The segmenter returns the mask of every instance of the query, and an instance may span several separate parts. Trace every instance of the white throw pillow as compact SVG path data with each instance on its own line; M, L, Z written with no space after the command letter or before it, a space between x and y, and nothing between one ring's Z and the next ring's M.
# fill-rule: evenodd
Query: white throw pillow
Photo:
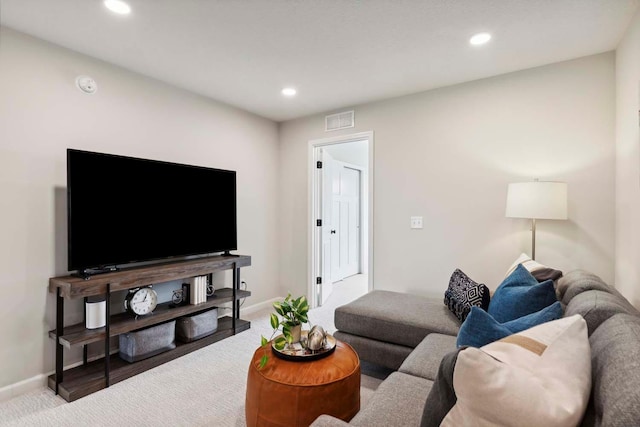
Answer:
M591 358L586 323L581 316L575 315L542 324L479 348L466 348L459 353L454 371L453 384L457 401L440 426L577 426L586 410L591 388Z
M519 264L523 264L523 265L530 273L539 269L548 268L547 266L537 262L525 253L522 253L510 267L505 274L505 278L509 276L516 269Z

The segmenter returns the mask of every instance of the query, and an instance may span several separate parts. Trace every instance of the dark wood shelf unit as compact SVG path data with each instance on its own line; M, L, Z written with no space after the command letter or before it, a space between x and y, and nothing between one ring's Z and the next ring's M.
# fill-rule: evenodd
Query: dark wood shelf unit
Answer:
M209 274L213 272L243 267L251 265L251 257L240 255L221 255L217 256L198 258L189 260L168 262L138 267L126 268L113 272L91 276L86 280L80 277L74 276L54 277L49 280L49 291L55 293L56 289L60 289L60 296L67 298L75 298L100 295L105 294L109 283L111 292L187 278Z
M250 296L251 292L240 289L240 268L252 265L250 256L225 254L128 268L85 278L74 276L53 277L49 281L49 291L56 294L56 328L48 334L56 343L56 372L48 378L49 387L66 400L72 401L181 356L250 328L250 322L240 319L240 300ZM207 310L228 302L232 302L232 315L219 318L217 331L210 336L188 343L176 342L176 348L137 362L129 363L121 359L111 351L110 337L162 323L173 319ZM194 305L173 306L169 303L159 304L151 315L135 317L128 313L110 314L111 294L115 291L122 291L143 286L206 275L212 280L213 273L232 269L232 287L219 289L203 303ZM85 329L85 322L64 326L64 299L86 298L100 295L106 299L106 325L98 329ZM67 370L63 370L63 351L75 346L83 346L83 365ZM87 361L87 344L104 342L104 355L111 355L92 362Z
M111 315L110 332L111 337L183 316L199 312L233 301L233 288L223 288L215 291L214 295L208 298L206 303L194 305L185 305L171 308L171 303L163 303L158 305L151 315L136 317L127 312ZM63 333L59 338L59 342L67 348L78 345L84 345L104 340L106 332L105 327L94 329L86 329L84 323L64 327ZM237 298L241 299L251 296L251 291L237 290ZM56 330L50 330L49 335L52 339L56 339Z
M141 361L134 363L129 363L119 358L117 354L110 355L111 370L110 375L110 384L114 384L130 377L136 375L191 352L204 347L233 335L232 322L231 317L226 316L219 319L219 327L217 332L199 340L188 343L176 342L176 348ZM106 384L103 367L104 359L102 358L65 371L64 381L59 386L59 393L61 397L70 402L102 389L106 388ZM250 328L250 322L239 319L236 329L236 333ZM55 389L55 374L48 376L48 383L50 388Z

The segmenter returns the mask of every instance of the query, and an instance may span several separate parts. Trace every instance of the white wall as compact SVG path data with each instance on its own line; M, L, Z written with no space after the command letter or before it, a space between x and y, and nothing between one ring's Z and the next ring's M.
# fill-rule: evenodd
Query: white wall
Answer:
M632 21L623 39L616 50L616 174L616 285L624 295L632 301L636 306L640 306L640 144L639 125L640 95L640 12L638 12Z
M473 278L495 289L507 268L521 252L530 250L529 221L504 217L507 183L534 179L566 181L569 189L569 221L538 221L537 257L539 261L564 270L587 268L612 284L614 273L614 56L612 52L355 107L356 128L332 133L331 136L371 130L375 132L374 211L374 288L442 297L454 268L460 268ZM281 283L295 294L306 294L308 222L307 146L309 140L325 137L324 114L282 123L280 127L281 157ZM409 218L415 215L424 216L424 230L409 230Z
M53 341L47 337L47 331L54 326L54 298L47 292L48 278L66 273L66 156L67 147L190 164L237 170L239 253L252 256L252 266L241 271L253 294L246 306L270 299L278 295L278 155L278 129L276 123L71 51L38 40L2 27L0 34L0 237L0 288L5 299L0 314L0 389L4 386L53 370ZM98 82L99 90L94 96L85 95L74 86L74 79L81 74L88 74ZM82 305L76 303L70 307L69 318L77 319Z

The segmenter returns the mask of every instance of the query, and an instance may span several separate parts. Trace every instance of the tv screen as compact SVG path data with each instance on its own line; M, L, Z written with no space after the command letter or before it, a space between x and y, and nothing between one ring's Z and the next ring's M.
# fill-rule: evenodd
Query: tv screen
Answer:
M67 155L68 240L68 269L80 271L135 262L228 251L237 249L236 204L236 172L232 171L69 149Z

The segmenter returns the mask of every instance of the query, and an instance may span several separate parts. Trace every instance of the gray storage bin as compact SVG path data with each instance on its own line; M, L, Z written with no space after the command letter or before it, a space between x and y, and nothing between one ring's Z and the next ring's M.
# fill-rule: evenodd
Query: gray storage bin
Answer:
M177 339L183 342L190 342L210 335L217 331L218 325L218 308L213 308L213 309L191 316L182 317L177 320L176 331Z
M175 331L176 319L168 322L143 329L119 335L119 357L129 362L135 362L161 353L175 348Z

